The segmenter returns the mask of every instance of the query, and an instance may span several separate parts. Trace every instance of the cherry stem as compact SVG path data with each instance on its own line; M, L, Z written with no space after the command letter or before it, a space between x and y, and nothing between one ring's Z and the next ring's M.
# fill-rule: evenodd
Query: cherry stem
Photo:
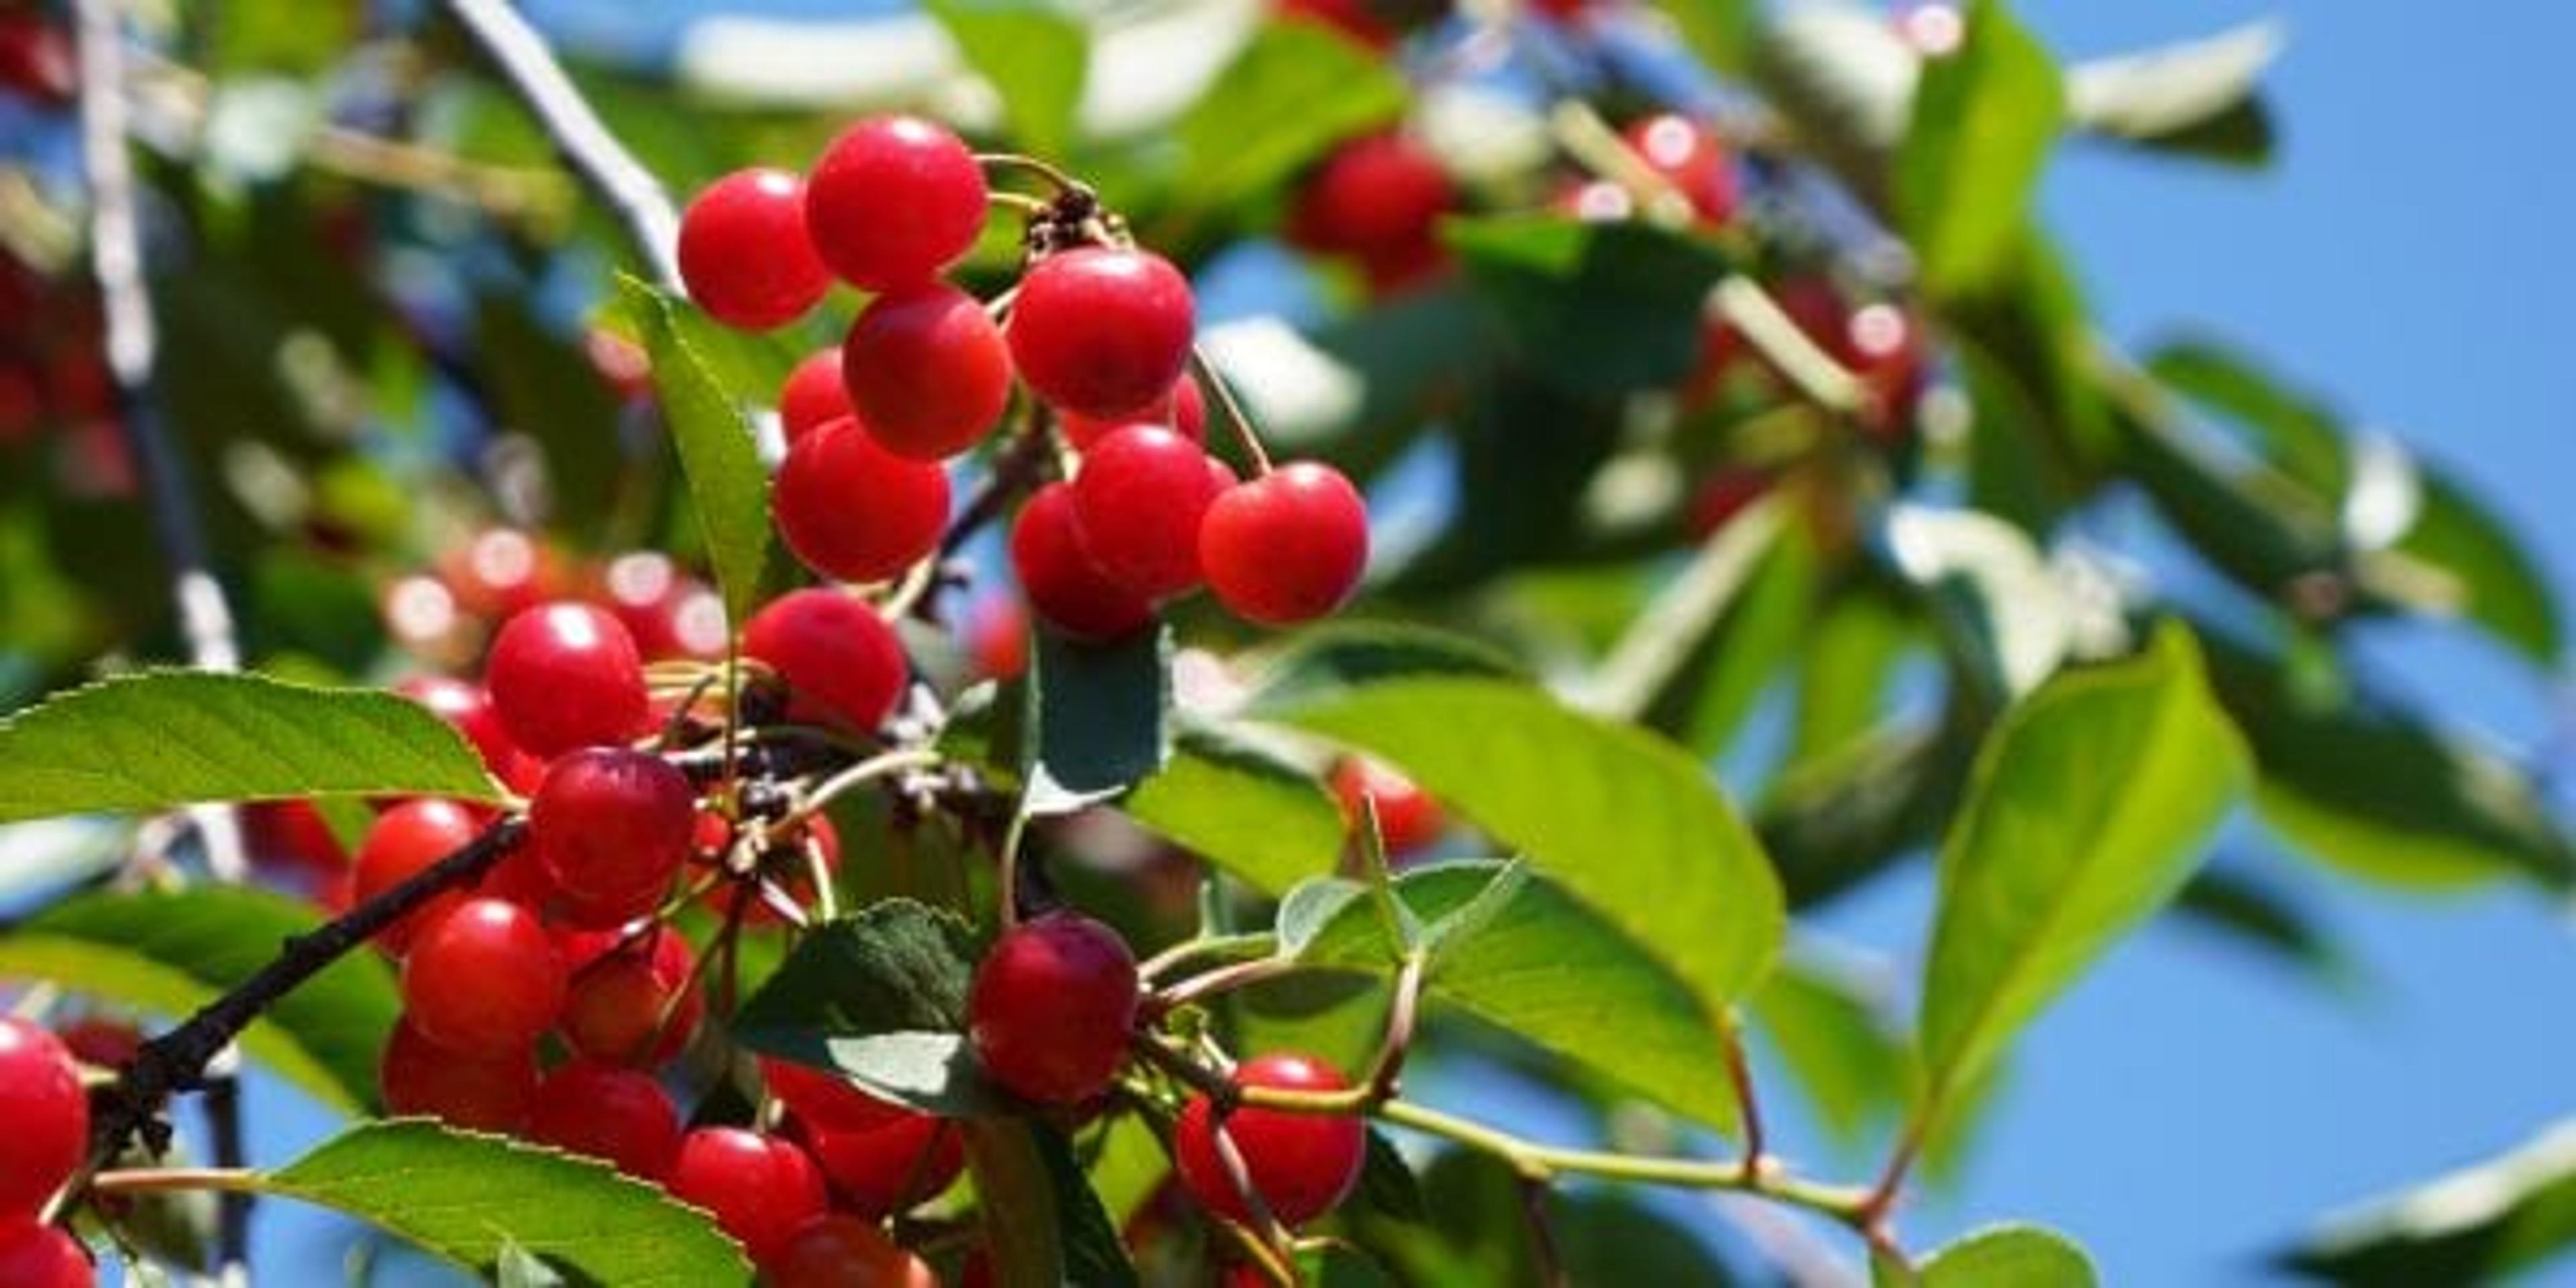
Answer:
M1002 839L998 856L997 897L997 921L999 929L1006 932L1017 924L1020 916L1019 903L1019 864L1030 815L1025 807L1015 810Z
M218 1168L141 1168L99 1172L90 1180L90 1189L97 1193L122 1195L206 1191L240 1194L257 1193L258 1174L248 1168L222 1167Z
M1014 153L976 153L973 158L980 166L992 170L1018 171L1036 176L1060 192L1084 191L1089 187L1057 166L1040 158ZM1016 194L993 194L997 196Z
M1150 980L1195 957L1247 955L1253 957L1265 957L1276 950L1277 936L1267 931L1235 935L1203 936L1178 943L1141 963L1139 967L1140 976Z
M1743 275L1730 275L1718 281L1709 298L1709 309L1736 331L1810 401L1832 413L1856 416L1869 408L1870 396L1862 380L1816 343L1759 283Z
M1266 475L1273 470L1271 459L1231 386L1202 346L1194 344L1191 350L1191 365L1215 397L1220 409L1243 448L1256 476Z
M1048 435L1033 425L1020 431L994 460L988 476L980 490L966 504L942 541L938 557L943 560L954 556L974 533L1000 517L1012 501L1038 481L1049 454Z
M1758 1176L1765 1162L1766 1148L1764 1125L1753 1077L1747 1056L1741 1026L1730 1012L1725 1019L1722 1033L1726 1068L1737 1102L1744 1135L1745 1151L1742 1166L1748 1181Z
M988 204L1005 207L1029 214L1044 214L1052 209L1052 204L1045 200L1019 193L993 189L987 193Z

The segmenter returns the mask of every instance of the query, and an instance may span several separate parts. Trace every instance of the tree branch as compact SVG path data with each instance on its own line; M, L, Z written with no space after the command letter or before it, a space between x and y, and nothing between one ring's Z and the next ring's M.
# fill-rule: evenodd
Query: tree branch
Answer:
M506 0L447 0L446 5L531 111L567 163L594 193L614 209L661 287L684 294L676 259L678 213L659 181L619 143L568 76L544 40Z

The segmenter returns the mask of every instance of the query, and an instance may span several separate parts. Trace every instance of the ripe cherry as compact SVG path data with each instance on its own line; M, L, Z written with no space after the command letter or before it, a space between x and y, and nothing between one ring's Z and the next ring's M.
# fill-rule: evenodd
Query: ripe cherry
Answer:
M567 593L573 580L562 556L540 537L515 528L495 527L479 531L467 544L439 559L437 573L461 610L482 617L505 617Z
M938 461L970 448L990 430L1009 405L1012 354L990 315L975 297L941 282L926 282L878 297L853 323L842 350L843 382L857 418L880 444L900 456L922 461Z
M938 1288L938 1279L925 1263L893 1241L873 1222L845 1213L829 1213L815 1217L797 1228L764 1267L764 1281L776 1288Z
M1362 817L1362 801L1374 802L1384 848L1391 857L1416 854L1439 842L1447 824L1440 806L1429 794L1393 768L1365 756L1353 756L1336 764L1330 783L1345 815L1355 827Z
M1188 362L1194 337L1194 305L1188 281L1168 260L1142 249L1090 246L1057 253L1039 261L1024 275L1008 321L1009 352L1022 377L1040 398L1060 409L1098 418L1125 417L1165 396Z
M1206 401L1195 379L1186 374L1174 383L1168 397L1119 418L1103 419L1060 410L1057 424L1067 444L1078 452L1087 451L1097 440L1113 431L1138 422L1164 426L1199 444L1205 442Z
M596 1061L637 1066L657 1064L678 1054L690 1040L703 1014L703 995L693 977L695 958L684 937L667 927L656 927L636 942L575 966L556 1030L577 1055Z
M780 392L777 407L785 437L791 441L830 421L854 415L843 380L841 349L836 346L817 350L799 362L791 371Z
M814 247L833 273L874 293L928 282L972 248L986 220L988 193L982 170L963 141L943 126L912 116L890 115L866 118L840 133L813 165L804 200L804 219Z
M1365 1129L1357 1117L1239 1106L1222 1123L1247 1176L1271 1216L1290 1227L1309 1221L1338 1205L1356 1182L1365 1156ZM1174 1157L1183 1183L1204 1206L1235 1221L1249 1223L1254 1215L1217 1148L1215 1108L1205 1095L1197 1095L1186 1104L1175 1128ZM1245 1062L1234 1073L1236 1086L1319 1092L1346 1091L1348 1084L1332 1067L1314 1058L1291 1053L1271 1053Z
M438 798L415 798L396 805L371 823L354 863L353 897L360 901L371 900L472 842L481 830L480 821L467 808L452 801ZM449 890L436 894L381 932L377 941L389 953L400 957L418 931L464 900L461 891Z
M308 800L282 800L247 803L239 811L247 859L261 872L305 887L347 874L352 859L317 809Z
M1277 626L1301 623L1330 613L1349 597L1366 566L1369 539L1366 506L1355 487L1338 470L1316 463L1299 461L1241 483L1217 498L1206 513L1197 538L1201 567L1215 596L1233 613L1255 623Z
M594 747L567 753L550 764L530 806L529 838L575 925L604 928L619 925L652 911L690 854L695 825L694 792L685 774L657 756L624 748Z
M78 1240L61 1228L42 1224L25 1215L0 1216L0 1283L16 1288L89 1288L93 1281L93 1268Z
M800 560L822 575L856 583L888 580L936 550L948 518L951 487L941 466L897 456L880 445L854 420L844 418L817 428L790 443L773 492L773 514L782 537Z
M1878 301L1852 308L1832 284L1818 277L1795 277L1780 284L1775 291L1781 307L1812 340L1858 377L1871 396L1871 405L1863 414L1864 425L1882 435L1895 433L1905 425L1927 379L1925 341L1919 321L1897 305Z
M766 331L793 320L818 303L830 286L830 274L806 234L805 184L792 172L771 168L751 168L730 173L703 190L683 212L678 241L679 268L690 295L706 313L735 328Z
M1308 23L1338 32L1373 51L1382 52L1392 47L1398 35L1370 0L1275 0L1274 12L1281 20Z
M1644 162L1673 185L1702 220L1722 224L1734 213L1738 189L1724 142L1710 130L1687 117L1664 112L1633 123L1624 134L1630 148Z
M1002 1086L1025 1099L1052 1104L1075 1104L1105 1090L1124 1058L1138 1005L1138 976L1135 961L1122 938L1107 926L1073 912L1058 911L1016 925L999 938L977 968L969 993L970 1038L988 1073Z
M540 1084L533 1046L485 1056L460 1054L430 1041L407 1021L396 1026L380 1063L380 1090L389 1114L433 1117L462 1129L516 1133L529 1119Z
M1070 486L1051 482L1032 495L1015 519L1010 536L1009 551L1014 571L1035 612L1062 632L1083 639L1102 641L1129 635L1154 620L1150 601L1111 579L1085 552L1076 529Z
M816 1130L856 1133L870 1131L895 1121L909 1113L902 1107L869 1094L835 1073L787 1059L764 1056L758 1061L767 1090L800 1120Z
M907 661L899 639L872 606L840 591L810 588L783 594L753 616L744 633L743 653L768 665L785 681L789 691L788 719L796 722L835 725L862 732L874 731L893 710L907 679Z
M1229 472L1208 470L1210 458L1198 444L1172 430L1140 423L1105 436L1083 454L1080 469L1070 486L1076 533L1093 565L1126 589L1148 599L1160 599L1191 589L1201 581L1196 534L1208 507L1233 479Z
M1727 466L1716 469L1699 482L1692 494L1684 517L1686 530L1694 541L1704 541L1770 490L1773 484L1772 476L1764 470L1739 466Z
M903 1211L944 1192L964 1168L963 1136L957 1125L929 1115L901 1112L873 1128L855 1131L834 1130L808 1125L808 1147L848 1209L872 1219Z
M1388 132L1344 143L1305 181L1289 218L1288 235L1295 244L1318 251L1351 255L1371 267L1403 267L1437 254L1435 222L1456 205L1456 194L1441 164L1422 146L1403 134Z
M571 602L554 602L527 609L510 618L498 634L485 664L485 677L496 711L515 743L534 756L548 759L583 746L624 743L650 730L651 720L640 656L630 632L613 616L597 607Z
M678 1147L680 1126L674 1102L653 1078L631 1069L588 1061L573 1061L547 1074L536 1096L529 1129L534 1138L549 1145L609 1161L620 1170L639 1179L656 1180L663 1175Z
M827 1198L820 1172L806 1153L791 1141L730 1127L708 1127L690 1131L682 1139L664 1181L676 1198L711 1212L721 1227L745 1246L755 1261L769 1263L799 1227L825 1211Z
M508 733L484 688L472 682L443 676L418 676L397 685L395 691L433 712L466 738L494 776L508 783L524 756Z
M460 1054L495 1057L529 1047L552 1025L565 1000L566 972L552 939L532 911L503 899L475 898L464 902L418 932L404 961L402 988L407 1023L432 1042Z
M0 1216L34 1214L80 1165L88 1148L89 1106L73 1056L52 1033L28 1020L0 1014L0 1129L7 1133L7 1149L0 1153Z
M1016 677L1026 671L1029 649L1029 624L1025 610L1013 599L995 597L978 600L969 610L967 626L967 649L976 675L1001 681Z

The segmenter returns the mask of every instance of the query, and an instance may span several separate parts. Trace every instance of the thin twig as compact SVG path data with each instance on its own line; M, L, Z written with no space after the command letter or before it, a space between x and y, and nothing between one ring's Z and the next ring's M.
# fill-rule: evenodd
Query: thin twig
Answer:
M615 211L656 279L668 291L683 292L676 256L678 213L660 183L619 143L562 68L545 41L506 0L447 0L447 6L524 102L571 168Z

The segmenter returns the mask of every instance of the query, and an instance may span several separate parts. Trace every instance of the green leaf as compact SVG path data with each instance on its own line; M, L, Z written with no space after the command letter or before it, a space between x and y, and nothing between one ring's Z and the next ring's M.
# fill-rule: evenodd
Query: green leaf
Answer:
M1172 186L1197 206L1220 209L1283 180L1336 143L1388 121L1402 112L1406 99L1405 83L1389 63L1341 36L1308 23L1262 24L1255 36L1174 128L1183 158Z
M1655 955L1688 985L1709 1020L1754 988L1781 943L1785 922L1778 881L1743 820L1698 764L1670 744L1636 729L1574 712L1534 688L1493 680L1420 678L1375 685L1272 713L1288 723L1380 756L1495 838L1520 850L1538 867Z
M1121 806L1137 822L1241 878L1263 893L1278 894L1304 878L1332 870L1341 852L1346 829L1338 805L1307 772L1222 727L1185 728L1164 768L1139 784Z
M2168 344L2147 355L2144 368L2156 380L2243 431L2248 447L2293 478L2327 498L2340 498L2350 481L2350 460L2340 416L2316 398L2285 386L2250 357L2215 339L2195 336Z
M1783 542L1782 510L1774 498L1756 501L1704 544L1633 620L1583 690L1585 707L1618 719L1636 719L1643 714L1680 705L1674 698L1707 668L1720 625L1728 620ZM1656 722L1660 731L1673 732L1669 722Z
M1701 360L1700 317L1704 299L1729 266L1726 256L1711 242L1640 222L1599 223L1554 216L1516 215L1449 221L1442 230L1521 363L1547 385L1571 397L1604 398L1679 382Z
M503 425L532 439L542 451L550 518L564 531L599 532L616 521L640 462L621 446L619 401L578 343L539 319L531 291L491 290L475 300L479 367Z
M1924 1288L2089 1288L2098 1282L2092 1262L2080 1247L2056 1232L2032 1225L2012 1224L1981 1229L1943 1247L1926 1258L1918 1274Z
M1967 38L1955 54L1925 62L1917 87L1908 132L1895 160L1893 187L1896 216L1919 257L1925 288L1938 299L1973 295L2006 272L2063 114L2063 82L2050 56L1999 0L1974 0L1966 9Z
M664 420L674 441L713 573L731 621L738 629L757 605L770 544L769 479L760 462L751 429L734 397L720 385L704 356L680 333L671 299L641 281L622 273L618 279L619 292L649 356Z
M1760 7L1749 0L1663 0L1656 7L1668 14L1677 26L1686 46L1708 69L1734 75L1747 69L1752 58Z
M2456 479L2434 468L2419 465L2416 471L2419 492L2417 513L2394 548L2456 577L2462 600L2460 611L2541 668L2557 668L2566 649L2563 615L2549 579L2525 543Z
M1760 839L1771 854L1793 908L1809 907L1857 884L1933 840L1952 813L1965 781L1975 739L1962 721L1936 726L1894 721L1821 757L1791 767L1773 784L1756 818Z
M2117 938L2173 895L2196 864L2205 838L2232 806L2249 777L2243 744L2209 693L2190 633L2170 626L2136 659L2062 676L2014 709L1988 738L1968 796L1941 849L1937 911L1922 989L1921 1047L1933 1114L1946 1093L1971 1081L2025 1024Z
M280 1169L253 1177L255 1192L314 1203L365 1221L469 1270L489 1275L512 1243L573 1282L637 1288L751 1284L753 1274L737 1248L705 1215L682 1205L654 1186L624 1177L607 1165L493 1137L452 1131L430 1122L407 1120L363 1125L330 1140Z
M1794 766L1812 763L1858 739L1880 721L1897 666L1915 640L1913 624L1890 596L1866 586L1849 589L1832 600L1800 642L1797 662L1796 705L1789 763Z
M2355 964L2309 905L2273 883L2225 866L2210 866L2195 874L2176 898L2175 912L2194 926L2222 936L2234 944L2307 973L2324 983L2341 984L2353 978Z
M1301 630L1261 664L1248 689L1251 703L1284 704L1310 700L1324 694L1396 678L1444 676L1525 679L1525 671L1507 655L1479 640L1417 625L1392 622L1337 621Z
M2274 143L2270 114L2260 94L2261 80L2286 40L2280 22L2264 19L2191 41L2081 63L2067 69L2067 110L2070 124L2087 132L2169 154L2259 167L2270 159Z
M968 1162L983 1211L986 1240L1000 1288L1126 1288L1138 1282L1123 1243L1062 1137L1044 1125L1020 1120L978 1120L963 1124Z
M1810 1101L1836 1143L1846 1148L1859 1144L1869 1128L1902 1106L1908 1091L1909 1053L1883 989L1872 989L1849 970L1792 951L1752 1000L1751 1011L1758 1030L1770 1040L1791 1076Z
M946 29L967 62L999 96L1012 138L1033 156L1062 157L1070 141L1085 78L1089 39L1085 26L1058 10L1022 0L932 0L924 7Z
M244 982L278 955L285 941L320 927L320 917L300 901L252 889L207 886L174 893L89 894L62 901L0 935L0 975L49 980L82 993L176 1017L185 1016ZM347 954L268 1008L242 1039L249 1055L324 1104L352 1114L375 1104L379 1053L401 1010L391 971L372 953Z
M1420 1223L1428 1219L1428 1215L1419 1180L1401 1153L1379 1128L1371 1126L1366 1130L1364 1163L1355 1198L1368 1209L1400 1221Z
M1010 1100L986 1080L965 1037L967 995L978 956L971 930L960 917L907 899L888 899L811 930L743 1006L734 1021L734 1038L756 1051L839 1073L873 1095L946 1117L995 1114Z
M334 795L418 793L489 802L501 798L478 757L450 727L424 708L389 692L292 684L256 675L147 670L60 693L0 723L0 823L95 811L150 812L198 802Z
M2517 1273L2556 1257L2576 1243L2576 1120L2562 1120L2520 1147L2329 1218L2297 1246L2278 1255L2277 1265L2313 1278L2357 1288L2414 1288L2418 1285L2498 1283L2518 1279Z
M514 1241L503 1243L494 1274L495 1288L565 1288L565 1279L542 1259Z
M1066 812L1111 796L1162 768L1170 753L1170 631L1159 625L1119 641L1099 645L1072 640L1041 624L1035 628L1035 647L1027 680L1028 726L1035 731L1034 758L1026 775L1025 812L1038 815Z

